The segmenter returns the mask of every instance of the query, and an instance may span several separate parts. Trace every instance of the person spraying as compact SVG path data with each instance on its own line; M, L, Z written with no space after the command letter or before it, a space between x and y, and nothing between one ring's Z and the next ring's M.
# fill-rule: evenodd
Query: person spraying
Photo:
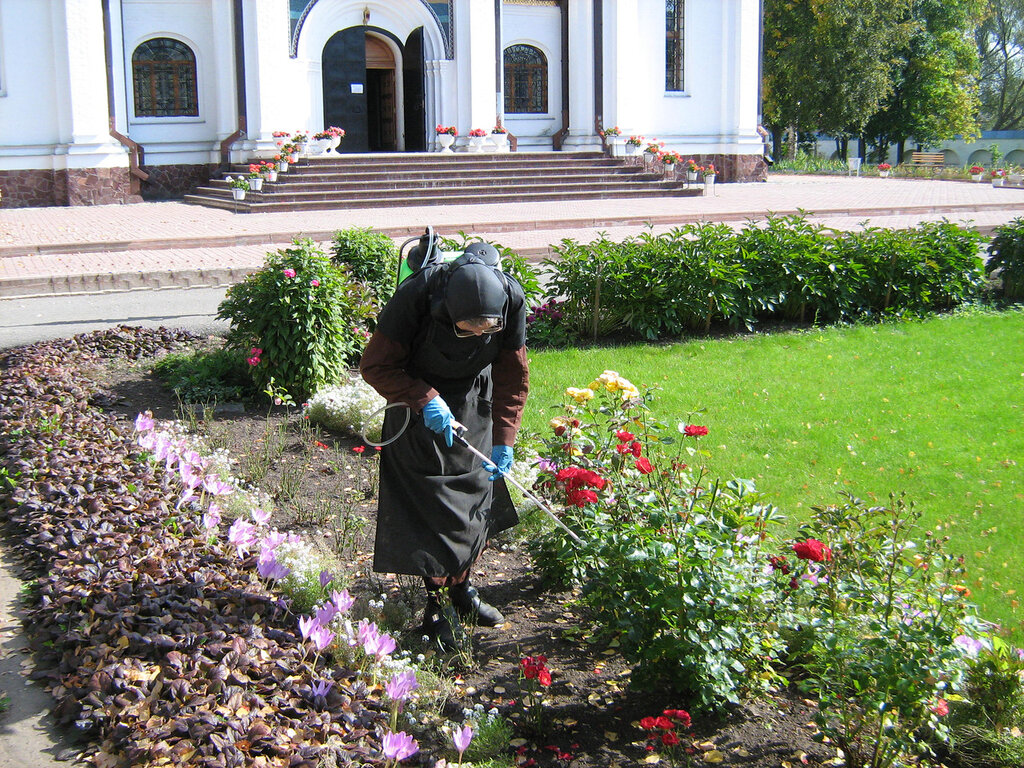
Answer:
M400 408L385 413L373 570L422 576L428 594L422 630L445 651L456 650L455 630L443 607L444 588L458 617L493 627L505 621L499 610L483 601L470 580L470 571L491 536L519 523L502 476L512 468L514 444L528 392L528 367L525 344L526 308L524 292L516 280L500 270L500 258L492 245L472 242L453 262L428 264L405 279L380 313L378 325L362 355L361 376L390 403L406 403L414 413L407 426ZM484 463L454 441L456 431L491 459Z

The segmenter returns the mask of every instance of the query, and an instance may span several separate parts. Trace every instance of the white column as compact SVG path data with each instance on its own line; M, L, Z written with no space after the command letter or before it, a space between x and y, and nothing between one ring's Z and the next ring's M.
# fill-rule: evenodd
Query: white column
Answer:
M721 27L719 32L722 80L722 86L719 123L721 151L727 153L760 154L763 146L760 137L756 134L758 90L760 86L757 78L758 22L758 0L724 0L721 5Z
M569 99L569 133L563 145L564 150L594 149L600 147L600 140L595 131L595 110L594 87L595 79L594 56L594 3L603 0L568 0L568 7L562 10L568 13L569 37L568 43L569 91L562 96Z
M101 3L91 0L59 0L52 5L52 27L53 31L59 140L63 146L56 154L66 154L63 162L56 165L70 168L111 167L128 167L127 153L109 133L107 76L104 52L104 28Z
M603 122L605 128L618 125L625 131L633 130L636 117L642 110L640 94L643 89L637 85L646 82L641 65L642 57L637 55L638 45L663 45L663 33L659 30L655 35L649 31L641 38L639 24L640 13L638 0L605 0L603 25L604 33L604 89Z
M466 135L471 128L481 128L489 132L495 121L496 70L497 52L495 46L495 7L492 0L457 0L454 7L455 39L455 55L458 73L460 101L458 113L459 119L458 129L461 137Z
M247 131L249 138L257 141L260 149L268 151L275 148L272 132L276 130L294 130L296 124L289 94L294 90L288 83L291 68L288 53L288 0L253 0L252 4L247 4L245 16Z

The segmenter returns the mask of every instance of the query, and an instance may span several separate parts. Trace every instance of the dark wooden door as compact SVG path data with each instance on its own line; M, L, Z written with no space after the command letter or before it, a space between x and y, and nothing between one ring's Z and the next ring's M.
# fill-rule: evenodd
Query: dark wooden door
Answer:
M407 151L427 151L427 127L425 123L425 105L423 28L421 27L412 32L406 41L403 60L404 110L405 120L405 146Z
M324 116L326 126L338 126L347 132L337 151L353 153L369 151L367 109L365 31L362 27L352 27L335 33L324 46L322 57Z

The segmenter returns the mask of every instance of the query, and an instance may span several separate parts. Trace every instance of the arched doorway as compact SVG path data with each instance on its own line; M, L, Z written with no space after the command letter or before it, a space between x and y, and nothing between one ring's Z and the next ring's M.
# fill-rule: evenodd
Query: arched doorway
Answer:
M425 57L426 53L424 27L417 27L404 42L387 30L372 26L356 26L335 32L322 44L321 61L324 127L335 125L346 130L346 137L338 151L353 153L405 151L426 151L427 141Z

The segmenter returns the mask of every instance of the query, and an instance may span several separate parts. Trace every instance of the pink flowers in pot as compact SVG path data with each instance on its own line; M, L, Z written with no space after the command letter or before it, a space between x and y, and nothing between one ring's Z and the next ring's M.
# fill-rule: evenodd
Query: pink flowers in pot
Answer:
M470 130L468 135L471 137L485 137L488 133L483 129L479 128L475 128Z
M448 134L454 137L458 135L458 131L454 125L450 126L446 126L439 124L435 127L435 132L437 135Z

